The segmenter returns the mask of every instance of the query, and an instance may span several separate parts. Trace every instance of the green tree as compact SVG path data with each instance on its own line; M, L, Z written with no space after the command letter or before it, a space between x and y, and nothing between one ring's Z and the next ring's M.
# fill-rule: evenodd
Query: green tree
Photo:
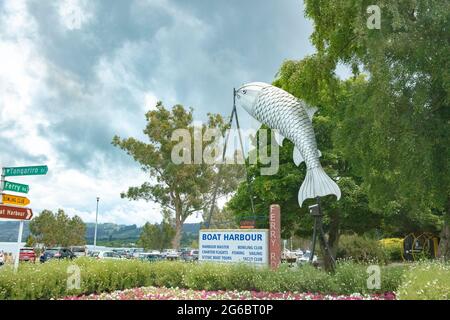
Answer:
M194 138L194 128L192 110L186 111L182 105L175 105L171 110L167 110L162 103L158 102L155 109L146 113L147 126L144 131L150 141L146 143L133 138L122 139L115 135L112 143L125 151L137 161L149 176L150 180L137 187L130 187L126 193L121 193L122 197L132 200L143 199L158 203L164 208L172 212L175 220L175 235L172 242L174 249L179 247L182 234L182 226L186 219L195 212L201 212L211 205L212 195L216 186L218 196L226 195L236 188L239 176L239 167L234 165L220 166L203 162L199 163L194 161L195 141L198 137L198 133ZM219 129L222 133L226 128L221 115L208 114L208 121L200 127L200 133L204 134L207 129ZM179 164L172 162L172 150L184 142L186 147L178 154L186 157L192 164ZM188 141L173 140L172 136L176 129L187 129L193 138ZM220 142L216 139L210 142L203 141L200 145L201 151L205 150L207 145L213 146ZM214 153L215 157L220 155Z
M74 216L69 220L68 225L66 238L68 239L68 245L76 246L79 245L84 245L86 242L85 238L86 232L86 226L85 224L79 216Z
M151 224L147 222L143 227L140 237L137 244L147 250L150 249L159 250L161 251L169 246L175 234L174 228L166 221L162 221L161 224Z
M29 225L31 236L32 234L37 243L41 243L48 247L57 245L57 236L55 228L56 224L56 220L54 215L52 211L48 210L43 210L38 216L31 220Z
M216 205L214 207L209 228L216 229L231 229L239 227L236 217L231 210L226 207L221 209ZM210 213L209 209L203 212L203 221L207 221Z
M360 0L326 1L306 0L306 15L314 21L314 31L311 38L323 63L318 74L322 82L329 82L337 64L342 63L351 66L356 77L362 69L369 76L357 87L347 87L350 104L337 110L336 116L343 120L335 138L346 158L364 181L371 207L381 209L407 206L408 215L417 217L421 220L432 220L434 215L443 217L444 225L441 229L441 255L448 258L450 254L450 137L449 122L450 116L449 99L450 95L448 23L450 12L449 1L431 0L423 1L409 0L377 2L381 10L381 29L370 29L366 26L368 1Z
M303 164L299 169L293 162L292 158L293 146L292 142L286 141L280 148L279 170L277 174L270 176L260 174L260 164L249 167L249 173L251 178L258 228L268 228L268 209L271 204L278 203L281 208L281 228L282 238L287 239L293 236L311 237L313 228L313 220L309 213L308 206L314 201L310 200L301 209L298 204L298 191L305 174L305 168ZM335 256L338 247L340 234L354 232L361 234L372 230L381 224L381 214L369 211L367 198L362 187L357 183L358 179L345 170L336 159L333 149L319 143L322 154L321 162L328 172L335 172L335 176L339 177L338 183L342 193L342 198L338 201L332 196L323 197L321 203L325 215L324 220L324 228L328 236L328 241L333 255ZM246 183L241 183L236 193L227 204L227 209L233 211L239 220L244 219L251 214L250 197ZM321 114L314 126L318 128L326 123L325 116ZM318 140L323 140L326 130L316 130ZM324 259L326 266L330 267L331 261ZM325 252L322 247L320 252Z
M47 247L60 246L72 246L85 244L85 240L86 226L79 216L75 216L71 218L60 208L56 214L49 210L44 210L35 218L29 224L31 235L36 243L40 243Z
M27 237L26 241L26 245L24 246L29 247L34 247L36 243L35 239L31 234Z

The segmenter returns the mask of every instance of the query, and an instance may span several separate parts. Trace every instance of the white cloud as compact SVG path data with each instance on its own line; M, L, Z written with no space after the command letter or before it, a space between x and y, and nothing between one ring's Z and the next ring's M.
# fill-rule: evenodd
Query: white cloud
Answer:
M231 106L231 87L247 80L262 80L254 74L267 74L268 80L274 73L265 66L272 63L277 68L285 56L277 57L273 48L281 47L291 52L298 51L292 42L286 47L282 36L285 32L267 39L267 47L256 50L241 45L238 37L258 36L257 32L241 33L241 29L252 28L256 21L243 20L241 26L236 26L238 9L225 5L225 11L210 12L204 8L221 8L220 5L187 5L165 0L135 0L130 5L125 1L64 0L45 4L40 1L7 0L0 3L0 144L9 146L7 152L0 153L0 166L31 165L28 159L37 159L49 165L49 172L47 176L19 177L10 180L30 184L30 197L34 211L63 208L72 215L78 214L87 221L95 221L95 197L100 196L100 221L143 224L147 220L154 222L160 219L158 206L151 203L121 199L119 194L130 186L139 185L148 179L136 163L126 162L124 152L110 145L114 133L124 138L131 136L147 141L142 132L145 126L144 114L160 100L168 107L178 103L194 107L196 119L203 119L207 112L220 112L228 117ZM284 16L280 16L277 23L291 30L293 19L288 24ZM249 62L257 61L259 56L266 60L259 66ZM202 220L194 215L189 218L189 222ZM241 125L246 116L240 110ZM30 8L40 9L31 13ZM239 29L227 29L231 25Z
M102 214L100 222L112 222L124 224L143 224L147 221L155 222L161 219L159 207L154 204L143 201L130 201L120 198L120 192L126 191L128 186L141 184L147 178L138 167L122 167L108 163L101 157L95 157L96 163L92 163L97 169L88 173L81 170L68 167L63 161L52 143L66 139L62 136L56 136L51 139L42 135L59 113L47 114L35 105L38 101L54 97L62 91L74 100L86 103L103 106L102 102L108 101L120 84L127 85L127 90L131 91L140 104L154 100L151 95L132 83L132 74L121 73L117 65L109 66L100 62L99 67L103 72L99 83L102 90L98 93L86 92L79 83L79 79L68 71L59 68L44 59L39 47L40 40L38 36L36 22L29 12L24 1L9 1L5 4L4 12L0 17L1 34L0 49L0 61L7 61L0 64L0 128L7 124L13 124L12 128L1 131L1 139L10 142L11 148L8 153L0 153L0 166L35 165L16 158L18 151L31 155L45 157L50 172L44 176L14 177L14 181L31 185L28 196L31 201L31 207L36 214L44 209L56 210L63 207L70 215L78 214L89 223L95 221L95 198L100 195ZM124 120L124 116L119 117L107 104L103 107L108 113L108 117L116 120L119 133L135 133L142 130ZM61 11L63 15L71 12L75 14L75 20L67 21L67 28L78 28L89 19L75 6L81 3L64 3L69 6ZM46 85L49 79L58 84L57 88ZM120 123L124 123L125 130L121 130ZM120 73L126 78L120 78Z
M158 101L158 98L151 92L146 92L144 95L144 112L146 112L149 110L156 110L156 105Z
M58 11L60 19L60 23L69 30L76 30L80 29L85 25L91 21L93 17L93 2L86 0L66 0L58 2Z
M2 138L9 140L12 146L26 153L45 156L53 151L49 142L39 137L38 132L39 128L45 128L48 124L47 116L33 105L38 96L47 91L45 84L47 70L45 62L37 53L37 28L34 18L29 15L24 1L7 1L5 5L5 12L0 18L1 23L0 30L7 30L7 37L2 37L0 44L0 68L0 123L4 126L14 127L14 130L3 130ZM7 161L13 161L14 157L3 155L0 160Z

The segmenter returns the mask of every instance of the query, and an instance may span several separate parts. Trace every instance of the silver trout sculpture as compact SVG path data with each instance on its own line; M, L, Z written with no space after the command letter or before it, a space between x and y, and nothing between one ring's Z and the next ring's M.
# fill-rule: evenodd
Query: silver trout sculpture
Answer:
M334 194L339 201L341 196L341 192L337 184L326 174L321 165L319 159L321 153L317 148L315 136L312 124L312 117L317 109L309 107L303 102L284 90L262 82L253 82L241 86L236 92L237 103L242 107L253 117L257 120L275 131L275 137L278 144L282 145L283 139L286 137L294 143L293 159L297 167L301 162L305 161L307 170L306 176L300 188L298 195L298 199L300 208L305 199Z

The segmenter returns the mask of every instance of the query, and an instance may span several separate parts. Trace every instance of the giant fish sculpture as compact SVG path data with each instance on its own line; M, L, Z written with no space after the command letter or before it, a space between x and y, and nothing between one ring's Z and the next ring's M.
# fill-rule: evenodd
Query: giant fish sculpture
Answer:
M321 154L317 147L314 132L312 125L312 118L314 113L317 109L309 107L303 102L287 92L281 89L265 83L257 82L242 85L236 92L237 103L242 107L253 117L257 120L275 131L275 137L277 142L281 145L285 136L295 144L293 155L294 163L298 166L301 162L305 161L307 170L306 177L300 188L298 195L299 206L301 206L305 199L332 194L336 195L337 199L340 200L341 192L337 184L326 174L321 165L319 159Z

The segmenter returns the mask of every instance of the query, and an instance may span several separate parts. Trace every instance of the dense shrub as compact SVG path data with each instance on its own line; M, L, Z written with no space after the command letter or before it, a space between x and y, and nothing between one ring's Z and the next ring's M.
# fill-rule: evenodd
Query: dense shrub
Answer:
M364 237L356 235L344 235L340 237L339 243L339 247L337 253L337 258L342 259L350 259L356 262L365 263L384 263L387 261L386 256L382 247L378 241L374 240Z
M68 295L74 295L107 292L145 286L171 287L186 288L200 290L250 290L276 292L290 291L320 293L326 294L377 293L395 290L399 284L401 268L395 267L383 267L381 273L382 281L380 290L367 290L367 266L348 261L339 263L334 274L327 273L310 265L305 265L298 268L281 267L276 271L272 271L267 268L237 264L189 263L164 261L152 263L133 260L92 260L85 258L80 258L73 261L51 261L44 264L21 264L18 273L14 273L11 267L4 267L0 273L0 299L46 299L62 297ZM72 265L79 267L81 279L80 288L69 290L67 284L69 275L67 268Z
M450 300L450 264L438 262L424 261L426 262L421 262L412 266L404 273L403 280L397 291L398 298L404 300Z
M386 238L379 241L384 251L387 258L390 262L395 262L402 261L403 259L402 250L403 252L403 239L399 238Z

